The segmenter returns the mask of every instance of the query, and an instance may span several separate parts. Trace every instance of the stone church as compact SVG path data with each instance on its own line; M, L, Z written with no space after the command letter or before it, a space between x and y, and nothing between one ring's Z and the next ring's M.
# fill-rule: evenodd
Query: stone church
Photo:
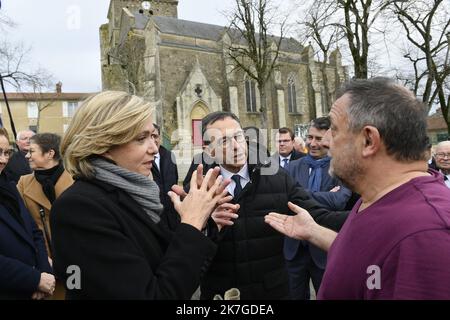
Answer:
M200 121L208 113L220 110L232 111L240 118L243 126L253 126L260 127L259 93L255 83L242 71L236 70L227 54L232 43L232 37L225 27L178 19L177 8L178 0L155 0L146 2L147 6L138 0L111 0L108 15L109 22L100 26L102 80L103 89L124 90L143 97L154 103L156 110L156 121L161 125L164 136L164 144L170 147L179 148L181 144L186 149L198 148L201 144ZM309 45L305 47L293 38L287 38L282 40L277 66L267 86L267 102L268 130L286 126L292 128L299 136L310 119L329 113L323 102L323 92L319 61L315 61L313 50ZM340 53L337 49L331 56L327 71L328 79L331 89L337 86L346 79L346 68L342 66Z

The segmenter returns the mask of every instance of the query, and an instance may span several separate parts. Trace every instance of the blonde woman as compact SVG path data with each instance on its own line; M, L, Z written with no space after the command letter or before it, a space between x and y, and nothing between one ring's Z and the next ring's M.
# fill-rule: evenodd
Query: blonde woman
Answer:
M62 141L61 148L66 168L75 178L75 183L54 202L51 213L54 253L54 267L58 275L68 281L66 299L189 299L196 289L216 250L216 245L201 232L208 218L218 203L230 200L225 189L229 181L223 182L217 171L210 170L203 180L200 170L191 181L191 189L182 202L175 192L168 192L181 219L181 223L173 233L165 226L158 188L155 182L148 178L157 149L154 140L154 131L151 105L140 98L121 92L106 91L88 98L77 111Z

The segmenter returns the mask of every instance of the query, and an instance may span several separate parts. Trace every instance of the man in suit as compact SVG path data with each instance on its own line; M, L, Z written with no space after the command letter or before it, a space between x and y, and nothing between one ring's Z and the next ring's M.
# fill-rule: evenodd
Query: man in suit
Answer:
M159 152L154 157L153 165L151 170L153 177L153 179L157 184L160 190L160 199L165 208L167 208L169 226L174 227L179 223L179 217L173 208L172 202L167 194L171 189L172 186L178 184L178 173L175 155L170 151L161 145L161 134L160 127L156 124L152 124L156 129L152 135Z
M329 150L322 145L322 139L326 132L330 127L330 121L328 117L321 117L312 121L308 132L306 143L308 150L308 155L298 160L291 161L287 170L297 184L307 190L311 197L324 207L332 211L343 210L351 195L351 191L343 186L339 180L330 176L328 172L330 164L330 158L327 154ZM288 267L291 293L292 299L309 299L309 281L311 280L317 293L325 270L327 256L326 252L321 250L305 241L293 239L286 237L284 248L284 252Z
M216 294L223 295L225 291L233 287L240 289L241 299L289 299L289 285L283 250L284 237L268 228L264 221L264 215L273 211L289 212L287 202L292 201L309 210L318 222L338 230L346 218L346 213L329 212L321 207L301 188L296 188L293 181L285 170L278 168L278 162L274 173L267 163L252 164L249 157L250 149L247 145L244 132L237 117L232 112L213 112L203 119L203 136L208 142L209 153L214 160L213 167L219 166L222 177L233 180L226 190L233 196L232 204L239 204L237 215L233 213L226 217L212 214L212 218L220 227L219 231L210 220L207 231L209 237L218 240L218 250L201 284L201 299L211 299Z
M5 169L5 172L9 180L17 184L18 181L22 175L30 174L32 171L30 167L29 163L25 156L28 152L30 147L30 138L36 134L30 130L24 130L17 133L16 143L18 150L12 156Z
M439 143L438 143L436 147L435 157L437 170L439 170L444 176L444 181L448 188L450 188L450 141L443 141Z
M306 155L299 152L294 149L294 140L295 136L292 130L286 127L284 127L279 129L276 138L277 151L272 157L273 161L278 161L281 167L287 169L290 161L298 159Z

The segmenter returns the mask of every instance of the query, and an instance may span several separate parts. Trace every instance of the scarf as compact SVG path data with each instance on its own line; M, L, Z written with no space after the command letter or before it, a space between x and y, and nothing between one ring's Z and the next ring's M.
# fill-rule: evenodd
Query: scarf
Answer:
M95 178L121 189L128 193L143 209L148 215L154 223L159 223L163 207L160 201L160 194L158 186L153 180L143 175L132 172L114 164L107 160L102 158L94 158L91 162L95 170Z
M55 186L60 177L64 171L64 168L61 162L59 164L49 169L41 170L34 170L34 176L41 185L44 193L47 198L52 205L56 198L55 191Z
M331 159L329 156L317 160L313 158L309 155L306 155L308 156L304 157L305 161L312 170L311 171L308 182L308 190L312 192L316 192L321 191L322 174L323 168L327 166L329 163Z

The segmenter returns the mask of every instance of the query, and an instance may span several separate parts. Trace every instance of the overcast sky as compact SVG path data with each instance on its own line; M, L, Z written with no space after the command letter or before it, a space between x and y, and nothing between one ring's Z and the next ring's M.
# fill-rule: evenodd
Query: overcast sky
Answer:
M99 47L99 29L100 25L107 22L107 12L110 0L1 0L1 13L17 23L16 27L0 34L0 38L6 38L13 42L21 41L26 45L31 46L30 65L34 66L39 65L54 75L54 80L63 82L63 92L92 92L101 90L100 58ZM233 4L233 0L179 0L178 13L180 19L223 25L227 24L226 19L221 13Z

